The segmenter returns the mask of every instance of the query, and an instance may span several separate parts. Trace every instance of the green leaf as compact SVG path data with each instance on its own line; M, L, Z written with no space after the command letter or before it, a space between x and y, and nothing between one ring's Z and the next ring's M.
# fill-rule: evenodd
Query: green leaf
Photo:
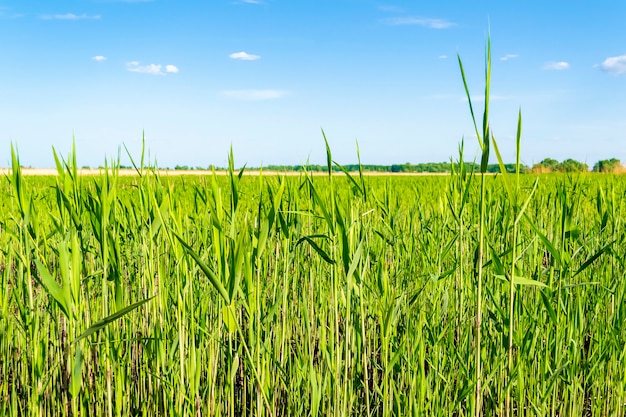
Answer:
M550 253L553 257L558 262L559 266L562 266L562 260L561 253L539 229L533 221L525 213L524 216L528 223L535 233L544 244L547 248Z
M534 280L530 278L518 276L514 276L513 279L513 284L515 285L528 286L535 286L543 288L549 287L545 284L539 281ZM508 278L504 275L495 275L495 277L504 281L509 282Z
M441 280L453 275L456 271L457 269L456 264L454 267L448 270L441 273L440 275L436 276L436 280Z
M79 394L82 387L82 367L84 360L81 348L76 348L76 354L72 371L70 385L70 393L72 397L76 397Z
M229 333L234 333L237 329L237 322L232 310L228 305L224 305L222 308L222 319Z
M238 240L237 240L232 254L231 273L228 284L228 291L230 303L234 300L236 294L239 289L241 278L243 274L244 258L245 251L244 240L246 236L246 233L241 233Z
M478 129L475 115L472 104L471 97L468 86L467 81L464 70L463 64L459 54L457 54L457 58L459 65L463 83L470 110L470 112L475 131L481 150L484 152L484 145L481 140L481 136Z
M518 224L526 210L537 188L539 181L539 180L538 176L535 180L533 187L530 193L522 205L522 206L515 220L515 224Z
M363 173L363 168L361 162L359 146L357 140L356 145L357 156L359 171L359 176L361 185L361 189L362 195L365 201L367 201L367 192L364 180Z
M353 275L356 270L357 267L361 257L362 252L363 242L361 241L358 246L352 258L352 260L349 268L347 272L347 278L350 279Z
M88 329L75 339L72 343L75 343L82 339L87 337L101 330L108 325L124 316L139 307L151 300L155 296L153 296L146 299L139 301L124 308L120 310L115 313L110 315L89 327Z
M309 185L309 188L314 200L322 212L323 216L325 219L328 226L333 234L335 230L335 225L329 212L326 208L324 202L317 192L315 188L311 176L307 176L307 181Z
M492 261L495 268L495 273L496 271L498 277L503 276L504 276L505 272L504 264L502 262L492 246L490 244L489 248L491 256Z
M312 239L308 236L304 236L298 240L295 246L297 247L299 244L305 241L328 263L331 264L335 264L335 261ZM325 236L323 236L327 238L329 237Z
M603 254L608 251L613 244L617 240L613 240L613 241L609 243L603 247L597 252L585 261L578 270L574 273L573 278L584 270Z
M360 186L355 179L354 179L346 168L335 161L332 162L347 176L347 177L353 186L354 190L358 191L359 195L363 195L363 191Z
M70 317L70 312L64 289L54 278L43 264L37 259L34 260L38 273L38 280L48 293L57 303L65 316L68 318Z
M329 144L327 138L323 129L322 128L322 133L325 143L326 148L327 164L327 168L329 177L332 176L332 156Z
M230 303L230 299L229 294L219 278L202 260L198 254L179 236L175 232L174 235L179 241L183 247L187 254L191 256L220 295L227 303Z
M513 191L509 181L509 176L507 171L503 160L496 142L495 138L492 134L491 138L494 150L498 161L499 167L505 188L508 196L511 203L515 206L517 205L517 196Z

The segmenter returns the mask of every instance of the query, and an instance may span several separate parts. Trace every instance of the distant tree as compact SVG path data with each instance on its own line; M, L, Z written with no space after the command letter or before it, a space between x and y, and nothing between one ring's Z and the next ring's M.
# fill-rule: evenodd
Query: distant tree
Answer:
M562 165L562 171L567 172L587 172L588 170L588 165L584 163L571 159L567 159L562 162L561 167Z
M541 165L546 168L552 172L559 171L561 170L561 165L557 160L550 158L546 158L540 162Z
M601 160L596 163L593 168L593 172L615 172L622 171L624 168L621 163L619 159L613 158L606 160Z
M551 158L546 158L539 163L534 165L530 171L537 173L545 173L561 171L563 166L558 161Z

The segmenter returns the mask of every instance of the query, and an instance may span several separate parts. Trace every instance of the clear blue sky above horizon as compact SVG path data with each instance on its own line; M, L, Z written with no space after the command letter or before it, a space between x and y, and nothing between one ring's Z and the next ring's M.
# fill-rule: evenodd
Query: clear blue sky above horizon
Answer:
M481 109L484 90L484 51L488 31L492 41L491 124L505 159L512 162L518 109L523 117L522 161L529 165L548 157L560 160L572 158L592 164L598 160L614 157L626 161L626 1L495 1L245 0L220 1L126 0L22 1L0 0L0 166L9 164L11 143L17 144L23 166L53 167L52 146L65 157L75 139L79 165L99 166L122 150L122 163L127 163L123 144L139 159L143 132L151 160L162 166L186 165L193 166L224 165L232 143L237 165L325 163L323 128L338 163L355 163L357 139L363 163L377 164L439 162L456 157L459 143L465 138L466 160L477 157L477 145L456 57L458 52L463 60L476 110Z

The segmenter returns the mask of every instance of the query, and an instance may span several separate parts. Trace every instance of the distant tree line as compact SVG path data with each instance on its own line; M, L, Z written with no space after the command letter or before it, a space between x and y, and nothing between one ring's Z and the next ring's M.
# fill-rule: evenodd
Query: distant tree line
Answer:
M403 164L381 165L365 164L361 165L363 172L400 173L449 173L451 170L451 162L427 163L412 164L407 162ZM327 165L269 165L263 168L269 171L287 172L285 171L300 171L305 169L311 172L327 172ZM466 161L465 166L466 171L479 171L479 164ZM359 164L348 164L343 166L348 172L355 172L359 170ZM487 170L492 173L500 172L499 164L490 164ZM505 167L508 172L515 172L515 164L505 164ZM529 172L529 168L523 164L520 168L520 172ZM335 173L342 171L339 167L333 165L332 169ZM454 164L457 168L459 164Z
M546 158L537 164L533 165L531 172L538 173L561 172L585 172L589 171L589 166L585 163L571 159L567 159L561 162L550 158ZM592 170L594 172L603 172L607 173L612 172L624 172L624 167L619 159L612 158L607 160L601 160L595 163Z
M364 172L410 173L450 173L452 162L436 162L412 164L408 162L403 164L381 165L361 165ZM547 158L531 167L523 164L520 165L520 173L538 173L561 172L571 173L576 172L589 172L589 166L585 163L572 159L567 159L561 162L551 158ZM263 169L280 172L307 170L313 172L327 172L327 165L269 165ZM606 160L600 160L593 167L592 172L626 172L626 168L621 163L619 159L614 158ZM465 170L479 172L479 164L472 162L465 162ZM487 173L500 173L500 166L496 164L488 164ZM355 164L342 165L347 171L354 172L359 170L359 165ZM515 164L511 163L503 165L508 173L515 173L516 169ZM333 172L340 172L339 167L333 166ZM454 164L458 170L458 164Z
M403 164L382 165L368 164L361 165L362 171L367 172L394 173L450 173L453 162L434 162L413 164L408 162ZM585 163L571 159L567 159L561 162L551 158L547 158L530 167L521 163L520 168L521 173L580 172L589 172L589 166ZM272 165L264 166L262 170L280 172L297 172L305 170L311 172L327 172L327 165L312 164L314 165ZM592 169L593 172L614 173L626 172L626 167L624 167L619 159L613 158L605 160L601 160L595 163ZM226 168L211 166L206 168L198 166L176 165L173 170L222 170ZM479 164L472 162L464 162L466 171L479 171ZM500 165L491 163L487 168L488 173L500 173ZM356 172L360 169L358 164L347 164L342 167L350 172ZM515 164L505 164L504 166L507 172L514 173L516 169ZM337 166L332 166L333 172L339 172L342 170ZM258 170L258 167L251 167L250 170ZM457 171L459 167L458 163L454 163ZM119 168L133 168L123 165ZM162 169L170 169L166 167Z

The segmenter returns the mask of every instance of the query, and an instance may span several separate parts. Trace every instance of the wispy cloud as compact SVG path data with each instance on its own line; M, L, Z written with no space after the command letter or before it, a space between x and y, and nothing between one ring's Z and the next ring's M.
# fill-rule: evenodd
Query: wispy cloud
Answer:
M107 59L106 57L101 55L96 55L98 56L93 56L91 59L95 61L101 62L106 60Z
M249 54L244 51L240 51L242 52L233 53L228 56L232 59L249 61L256 60L257 60L261 58L259 55Z
M602 70L613 75L617 75L626 74L626 55L622 55L620 56L610 57L604 60L604 62L598 66L602 69Z
M179 71L178 67L170 64L165 66L165 72L168 73L178 73Z
M164 71L163 70L163 65L159 64L154 64L142 65L137 61L131 61L126 64L127 70L131 72L141 73L155 75L166 75L166 73L178 73L179 69L175 66L170 64L165 66Z
M439 55L438 58L441 59L447 59L448 57L447 55L443 54L441 55Z
M102 17L99 15L92 15L82 14L78 15L73 13L66 13L64 14L41 15L40 17L45 20L97 20Z
M259 90L226 90L221 93L224 97L240 100L251 101L270 100L275 99L279 99L288 96L290 93L287 91L282 90L264 89Z
M546 63L543 67L544 70L566 70L570 68L570 64L567 62L563 61L560 61L556 62L550 62Z
M262 4L262 1L260 0L242 0L243 3L252 4Z
M141 65L138 61L127 62L126 66L128 71L133 72L149 74L158 75L162 75L165 74L161 71L162 65L152 64L145 65Z
M517 58L520 56L517 54L506 54L499 59L502 61L506 61Z
M435 29L446 29L457 25L452 22L442 19L430 18L408 17L396 17L382 20L387 24L396 26L403 25L416 25L430 28Z

